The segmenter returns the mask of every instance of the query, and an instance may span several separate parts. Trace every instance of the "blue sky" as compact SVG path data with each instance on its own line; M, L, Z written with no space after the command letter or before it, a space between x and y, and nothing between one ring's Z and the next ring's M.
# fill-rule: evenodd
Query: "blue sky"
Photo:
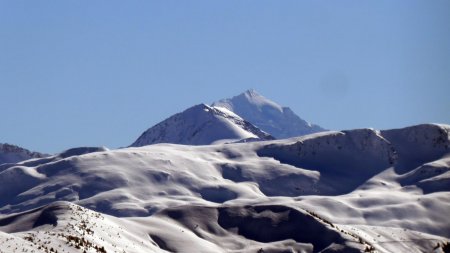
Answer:
M147 128L175 113L202 102L208 103L238 94L249 88L253 88L263 95L283 105L291 107L300 117L329 129L346 129L368 127L381 129L401 127L426 122L450 123L450 0L419 1L142 1L81 1L77 0L57 1L0 1L0 105L2 112L0 124L0 142L6 142L45 152L58 152L74 146L107 146L112 148L129 145Z

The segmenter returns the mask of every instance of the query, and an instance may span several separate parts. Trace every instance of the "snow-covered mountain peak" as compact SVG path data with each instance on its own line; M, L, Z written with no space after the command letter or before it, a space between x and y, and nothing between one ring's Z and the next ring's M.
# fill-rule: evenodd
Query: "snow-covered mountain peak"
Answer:
M265 110L275 110L281 113L283 112L283 107L276 103L266 98L253 89L250 89L230 99L223 99L217 102L213 103L213 106L223 107L228 109L232 111L239 110L237 107L242 106L246 104L250 105L256 109L261 112Z
M226 108L266 132L277 138L287 138L323 131L324 129L316 125L307 122L296 115L290 108L282 106L261 95L253 89L251 89L229 99L223 99L212 104L213 106Z
M208 105L204 103L202 103L192 107L185 111L189 111L193 113L201 113L202 111L208 113L212 116L215 115L219 115L225 117L231 118L235 118L237 120L243 120L241 117L230 110L226 108L213 106Z
M180 113L174 115L152 127L143 133L131 146L142 146L159 143L169 143L193 145L204 145L228 142L233 142L245 139L263 139L261 140L274 139L270 135L262 131L226 108L222 108L203 104L198 104Z
M0 164L7 163L15 163L26 160L34 158L40 158L48 156L49 155L42 154L37 152L33 152L26 149L18 146L5 143L0 143Z

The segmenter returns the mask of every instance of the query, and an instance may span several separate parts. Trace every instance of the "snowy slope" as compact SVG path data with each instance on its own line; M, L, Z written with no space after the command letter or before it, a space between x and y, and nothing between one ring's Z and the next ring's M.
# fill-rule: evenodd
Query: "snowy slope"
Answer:
M31 236L33 242L45 241L54 246L62 245L66 252L77 252L69 246L69 235L78 236L84 235L92 252L96 252L92 245L103 247L109 252L222 252L335 252L358 252L374 250L378 252L432 252L435 247L437 253L450 238L450 221L447 214L450 207L449 175L450 171L450 126L428 124L401 129L382 131L367 129L327 132L282 140L202 146L162 144L116 150L99 150L38 161L17 164L0 171L0 245L11 245L19 250L6 250L0 247L5 252L19 252L28 247L38 247L22 242ZM94 231L92 235L86 228Z
M214 106L227 108L259 128L277 138L286 138L304 135L324 131L324 129L319 126L309 123L299 117L288 107L283 107L272 101L264 97L252 89L230 99L224 99L212 104Z
M290 249L299 252L339 249L349 252L358 252L370 246L360 242L354 237L341 231L335 226L317 218L303 210L284 206L224 207L186 206L167 209L151 217L133 218L118 218L92 211L68 202L57 202L23 213L0 218L0 247L3 252L22 252L26 250L40 249L45 252L52 252L51 248L63 252L140 252L261 252L285 252ZM263 232L270 228L271 233Z
M158 143L169 143L193 145L201 145L217 143L233 142L245 139L258 139L265 140L273 138L227 109L214 107L203 104L199 104L188 109L180 113L176 114L152 127L143 133L131 146L138 147Z
M26 160L34 158L41 158L47 156L47 155L36 152L32 152L26 149L13 145L5 143L0 143L0 164L9 163L15 163Z

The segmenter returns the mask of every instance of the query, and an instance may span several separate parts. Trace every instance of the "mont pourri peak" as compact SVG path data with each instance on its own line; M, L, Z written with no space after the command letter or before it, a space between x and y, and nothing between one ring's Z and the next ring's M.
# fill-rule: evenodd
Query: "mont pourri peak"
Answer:
M283 107L263 96L253 89L250 89L239 95L227 99L223 99L213 103L212 106L224 107L238 115L264 131L279 139L294 137L319 132L325 131L325 129L317 125L309 123L297 115L288 107Z

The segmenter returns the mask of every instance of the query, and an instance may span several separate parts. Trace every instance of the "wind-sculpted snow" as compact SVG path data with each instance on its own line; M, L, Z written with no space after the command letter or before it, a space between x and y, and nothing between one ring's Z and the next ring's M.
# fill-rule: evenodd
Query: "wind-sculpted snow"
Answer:
M243 245L239 245L239 237L251 240L254 248L258 245L260 252L286 252L286 250L317 252L331 252L335 249L345 250L347 252L359 252L367 246L348 235L340 231L333 225L317 218L305 211L282 205L257 205L255 206L225 206L221 207L185 206L167 209L155 215L155 218L169 219L192 231L196 236L207 239L224 248L230 248L234 250L242 250ZM277 243L279 248L274 247L269 243ZM167 241L171 238L165 239L160 237L160 241Z
M288 252L356 252L376 250L380 252L431 252L434 248L443 250L450 237L450 222L447 214L450 209L449 174L450 168L449 125L421 125L402 129L379 131L368 129L327 132L283 140L198 146L161 144L115 150L76 149L82 153L64 152L68 154L22 162L0 171L0 232L0 242L20 244L32 232L34 243L47 231L52 239L65 245L83 243L82 249L105 247L106 251L131 252ZM79 226L93 230L93 234L85 233L85 241L68 236L81 236ZM55 202L60 204L69 208L51 209ZM22 243L24 249L33 244ZM73 216L77 210L84 215ZM43 217L40 210L48 210ZM95 225L86 216L93 217ZM69 253L73 249L65 246Z

